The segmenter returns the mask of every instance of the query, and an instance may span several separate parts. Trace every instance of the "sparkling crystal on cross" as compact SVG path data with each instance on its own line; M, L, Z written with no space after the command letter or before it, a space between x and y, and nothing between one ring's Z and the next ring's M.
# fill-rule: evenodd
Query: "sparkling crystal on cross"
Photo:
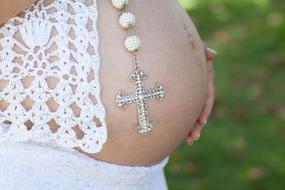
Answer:
M138 132L143 134L145 135L149 132L150 132L153 127L149 119L147 109L146 100L153 98L157 100L159 100L164 97L165 93L164 88L159 83L155 83L154 88L149 89L145 89L144 87L143 80L144 80L146 76L142 71L137 68L136 68L132 74L131 75L131 79L135 84L135 92L131 93L124 93L122 90L117 94L116 99L117 106L125 108L127 104L134 103L135 101L137 105L138 121Z

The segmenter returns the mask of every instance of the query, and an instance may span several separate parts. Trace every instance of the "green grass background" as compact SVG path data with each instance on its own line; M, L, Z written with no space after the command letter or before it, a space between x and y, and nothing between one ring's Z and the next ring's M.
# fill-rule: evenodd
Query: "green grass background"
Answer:
M210 43L220 54L214 63L216 74L216 88L217 94L214 111L208 123L204 129L200 140L191 147L184 143L172 154L169 163L166 167L166 175L170 190L285 190L285 92L284 88L285 78L285 0L180 0L195 24L203 40Z

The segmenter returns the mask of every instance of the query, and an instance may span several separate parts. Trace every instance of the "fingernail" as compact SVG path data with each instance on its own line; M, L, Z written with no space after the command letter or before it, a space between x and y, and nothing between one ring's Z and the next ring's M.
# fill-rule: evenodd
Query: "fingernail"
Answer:
M208 46L207 51L216 55L217 57L217 52L213 49L209 47Z
M194 139L194 141L198 141L200 138L200 134L198 134Z
M207 120L206 120L201 123L205 126L207 124Z
M187 141L187 143L190 147L191 146L194 144L194 140L193 140L190 142Z

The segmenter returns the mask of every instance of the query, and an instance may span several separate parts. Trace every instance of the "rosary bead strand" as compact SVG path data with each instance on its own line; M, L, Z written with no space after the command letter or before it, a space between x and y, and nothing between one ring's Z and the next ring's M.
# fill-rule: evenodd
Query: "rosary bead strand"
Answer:
M153 98L159 100L164 97L165 93L164 88L159 83L155 84L154 88L150 89L145 89L143 81L146 76L138 67L137 51L141 48L141 42L140 38L136 35L134 31L134 27L136 22L136 18L134 14L128 11L128 0L112 0L113 6L121 11L119 18L119 23L123 29L127 29L128 35L124 41L124 45L127 50L133 54L133 62L135 66L132 74L131 75L131 79L135 84L135 93L129 93L125 94L121 89L116 97L116 102L118 107L124 107L128 104L136 102L137 104L138 122L137 131L140 133L145 135L149 133L153 127L152 123L149 119L147 109L146 100Z
M125 8L128 4L128 0L112 0L112 3L114 7L120 10Z
M133 13L129 12L123 12L120 17L119 20L120 25L124 28L127 28L134 27L136 19Z

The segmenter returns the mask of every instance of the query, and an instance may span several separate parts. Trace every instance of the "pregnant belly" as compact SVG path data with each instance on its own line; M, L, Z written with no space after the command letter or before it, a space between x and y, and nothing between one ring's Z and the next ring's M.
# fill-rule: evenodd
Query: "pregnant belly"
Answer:
M163 85L166 91L165 96L159 104L153 99L147 101L148 114L155 127L151 131L147 136L140 134L135 131L138 125L137 116L137 108L135 103L127 105L126 109L122 110L116 106L115 97L119 90L130 92L134 91L134 84L128 80L133 68L132 59L132 55L123 48L123 43L126 33L118 24L119 11L113 8L109 1L98 1L99 17L99 27L101 62L100 78L101 86L101 96L103 104L106 106L106 119L108 131L108 139L101 152L96 154L88 154L93 158L116 163L132 165L150 165L158 162L168 155L172 153L185 138L193 126L201 110L206 95L207 77L206 66L203 46L195 27L186 13L175 0L153 0L146 3L143 1L131 1L129 5L129 10L135 14L137 19L135 33L142 39L142 46L138 53L139 67L144 71L147 76L144 82L145 88L152 88L156 80Z
M165 96L159 104L153 99L147 101L147 108L150 119L153 123L154 127L147 136L135 132L138 125L137 108L135 103L127 105L125 111L118 108L115 102L115 97L119 90L124 90L127 92L134 92L134 84L128 80L133 68L132 59L132 55L124 49L123 43L126 33L118 24L119 11L112 7L110 1L97 1L99 13L98 21L99 37L99 48L101 59L101 66L99 74L99 78L101 86L101 99L106 109L106 122L108 133L108 138L100 153L92 154L86 154L91 157L100 160L116 163L130 165L150 165L159 162L166 156L172 153L185 138L193 126L202 108L206 96L207 78L207 73L204 52L202 43L196 30L189 17L176 1L170 0L155 0L151 1L131 1L128 8L136 15L137 19L135 31L142 41L142 46L138 53L138 57L139 67L144 71L147 76L144 82L145 88L152 88L155 82L161 83L165 89ZM55 78L52 77L47 81L51 87L57 82ZM33 102L26 100L23 105L26 108L30 108ZM28 77L21 81L25 84L29 84L33 79ZM49 109L54 109L57 105L52 102L48 102ZM6 107L5 102L0 102L0 108ZM56 124L50 123L52 129L57 129ZM0 88L5 85L5 81L0 81ZM73 108L74 114L80 111L75 107Z

